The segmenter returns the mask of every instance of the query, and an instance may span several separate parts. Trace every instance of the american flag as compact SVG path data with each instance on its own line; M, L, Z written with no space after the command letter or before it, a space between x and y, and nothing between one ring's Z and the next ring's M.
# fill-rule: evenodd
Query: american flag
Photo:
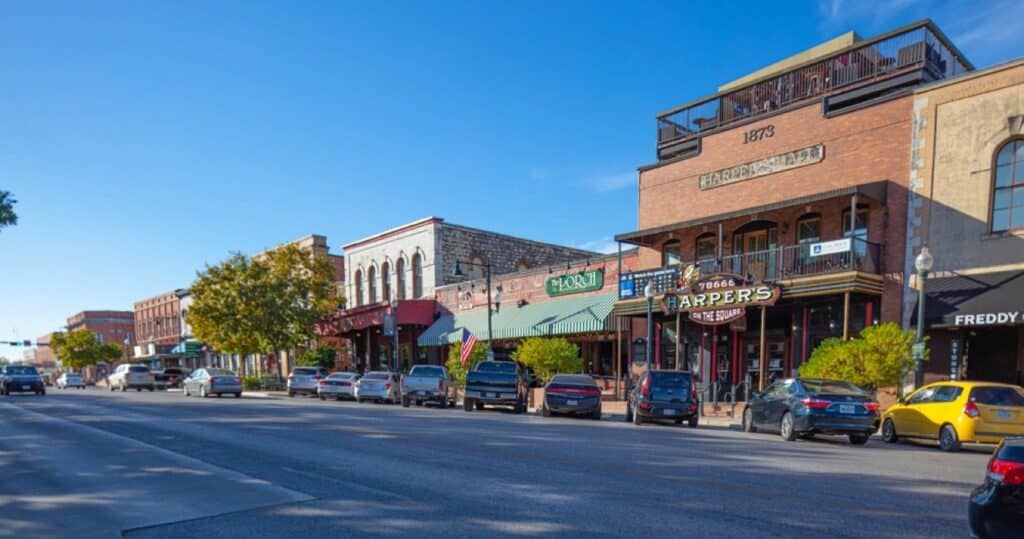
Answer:
M460 355L460 362L464 365L466 364L477 341L476 336L464 328L463 331L461 352Z

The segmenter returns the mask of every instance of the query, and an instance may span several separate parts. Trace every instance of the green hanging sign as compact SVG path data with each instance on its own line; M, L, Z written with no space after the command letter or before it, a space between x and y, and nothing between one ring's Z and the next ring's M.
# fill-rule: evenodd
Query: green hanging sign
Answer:
M547 295L553 297L599 290L603 287L604 270L594 270L548 278L546 282Z

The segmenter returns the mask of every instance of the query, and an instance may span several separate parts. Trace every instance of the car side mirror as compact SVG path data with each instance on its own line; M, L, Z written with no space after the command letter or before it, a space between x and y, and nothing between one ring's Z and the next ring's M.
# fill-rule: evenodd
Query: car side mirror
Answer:
M906 403L906 399L902 397L901 397L897 399L897 404L901 405L905 405Z

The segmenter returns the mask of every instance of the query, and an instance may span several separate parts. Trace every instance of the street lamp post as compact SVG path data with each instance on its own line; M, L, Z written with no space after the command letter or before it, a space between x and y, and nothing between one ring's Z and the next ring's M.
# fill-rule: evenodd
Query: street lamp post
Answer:
M494 360L493 347L492 318L491 275L491 266L489 261L482 264L470 262L466 262L467 266L480 267L485 270L486 284L485 282L488 314L487 318L488 326L487 351L487 360ZM460 261L456 260L455 268L452 276L461 278L465 276L461 269ZM497 299L500 303L500 291L497 295Z
M653 302L655 294L652 281L648 281L644 288L644 295L647 301L647 328L646 349L647 371L653 370L652 339L653 341Z
M393 322L392 333L393 331L393 347L394 369L400 369L399 341L397 312L398 306L398 301L396 297L392 297L390 302L391 314Z
M924 377L923 368L924 346L925 286L926 279L934 264L934 259L927 247L923 247L915 259L915 266L918 278L918 306L916 336L913 348L913 357L915 361L915 389L922 386Z

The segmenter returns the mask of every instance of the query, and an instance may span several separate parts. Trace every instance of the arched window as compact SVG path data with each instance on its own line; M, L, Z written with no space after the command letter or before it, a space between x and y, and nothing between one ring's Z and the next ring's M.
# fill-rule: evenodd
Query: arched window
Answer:
M362 270L356 270L354 275L355 287L355 306L363 306L363 277Z
M797 221L797 244L815 243L820 241L821 237L821 215L818 213L811 213L801 216Z
M413 285L412 298L417 299L423 296L423 265L422 256L418 253L413 255L412 264L412 268L413 276L412 274Z
M486 275L486 256L482 254L474 254L471 258L471 275L476 279L483 279Z
M1024 229L1024 140L1014 140L1004 144L997 153L993 184L992 212L991 217L991 232L999 232Z
M385 302L391 302L391 286L390 265L388 262L384 262L381 267L382 299Z
M372 304L377 302L377 298L376 275L376 268L372 265L368 270L368 280L367 278L368 286L368 303Z
M662 266L665 267L673 265L677 265L681 263L681 255L680 242L677 240L668 240L662 246Z
M396 297L400 300L406 299L406 289L405 266L405 258L399 257L396 263Z

